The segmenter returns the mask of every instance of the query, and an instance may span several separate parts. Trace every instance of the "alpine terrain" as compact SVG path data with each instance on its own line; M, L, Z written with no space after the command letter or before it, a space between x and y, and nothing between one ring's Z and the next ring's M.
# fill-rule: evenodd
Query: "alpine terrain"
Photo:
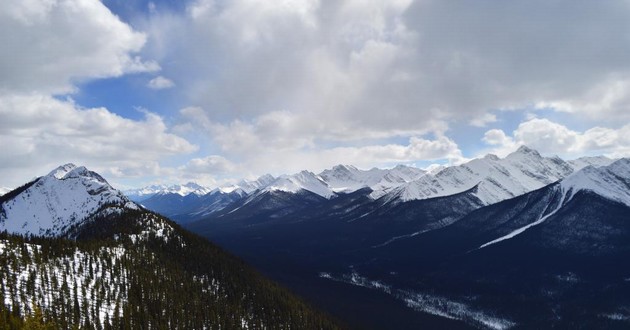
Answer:
M45 327L49 329L249 329L274 328L291 329L312 328L328 329L338 327L330 318L314 310L285 289L264 278L243 262L202 238L183 229L172 221L133 202L99 175L83 167L67 164L0 197L0 325L11 329Z
M318 174L306 171L277 177L250 191L240 190L233 200L220 205L207 203L203 213L189 212L184 223L192 231L207 237L247 260L266 274L286 285L349 324L361 328L402 328L433 327L494 329L525 328L627 328L630 324L630 271L626 261L630 255L630 160L590 157L567 161L557 157L546 157L524 145L504 158L490 155L455 166L425 170L400 165L391 169L362 170L348 165L339 165Z

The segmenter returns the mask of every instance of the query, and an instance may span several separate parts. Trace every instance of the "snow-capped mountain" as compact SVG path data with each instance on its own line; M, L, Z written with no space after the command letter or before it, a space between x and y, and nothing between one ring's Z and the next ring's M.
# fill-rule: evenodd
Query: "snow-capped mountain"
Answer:
M135 201L142 201L158 194L177 194L181 196L185 196L189 194L204 195L208 193L213 189L205 187L193 182L189 182L185 184L165 185L153 185L138 189L125 190L124 193L131 199Z
M11 191L11 189L3 187L0 187L0 196L1 196Z
M572 196L579 191L584 190L590 191L608 199L630 206L630 159L626 158L622 158L609 165L600 167L588 166L569 176L561 182L562 189Z
M78 167L73 164L67 164L57 168L45 176L39 178L13 192L12 196L6 195L0 198L0 230L6 230L10 233L52 236L62 235L76 225L93 216L122 209L138 209L137 205L129 200L124 194L110 186L106 180L96 173L89 170L82 166Z
M328 199L334 197L335 193L320 177L309 171L305 170L292 175L284 175L279 177L271 183L261 190L261 192L274 191L280 191L292 193L296 193L302 190L306 190Z
M319 176L334 192L351 192L365 187L369 187L377 184L387 174L386 170L374 168L366 171L362 170L350 165L335 165L332 169L328 169L321 172Z
M597 167L606 166L611 164L618 159L611 159L607 157L603 156L597 156L593 157L583 157L576 159L567 161L573 168L575 172L585 167L590 166Z
M224 193L230 193L237 190L242 190L244 193L249 194L259 189L264 188L273 182L276 178L269 174L266 174L253 181L246 180L242 180L236 184L223 186L216 189Z
M398 199L404 201L417 200L452 195L479 186L475 194L483 203L487 205L532 191L559 180L574 172L572 166L558 157L543 158L536 150L523 146L503 159L491 154L479 159L475 159L463 165L449 167L440 171L435 175L426 175L412 182L404 184L394 190L385 197L391 200Z
M371 195L373 198L377 198L385 194L390 190L403 184L418 179L427 173L426 171L418 168L403 165L399 165L391 169L381 169L375 168L368 170L360 170L353 166L343 165L338 165L329 170L325 170L318 175L335 192L343 192L347 193L356 191L363 188L369 188L373 191Z

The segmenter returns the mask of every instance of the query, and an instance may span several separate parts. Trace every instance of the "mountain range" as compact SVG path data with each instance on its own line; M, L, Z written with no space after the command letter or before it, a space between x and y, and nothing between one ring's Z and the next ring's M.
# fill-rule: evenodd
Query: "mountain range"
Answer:
M281 179L205 216L186 220L185 227L216 242L333 314L360 328L389 328L444 327L443 322L418 316L428 314L459 322L462 327L497 329L520 327L529 328L572 327L583 324L590 328L628 327L630 319L630 300L620 293L630 291L630 269L621 265L629 256L630 233L627 220L630 216L630 183L629 160L594 157L565 161L557 157L543 157L533 149L521 147L503 159L492 155L429 173L416 169L409 175L382 189L386 170L362 171L349 166L338 166L318 174L303 172ZM358 308L348 307L359 302L363 304L361 317L352 318ZM376 309L389 311L381 314L364 313ZM398 323L392 323L395 315L404 315Z
M403 165L399 165L391 169L378 169L362 170L350 165L338 165L317 174L305 170L292 175L282 175L276 178L268 174L255 181L243 180L237 184L211 189L190 183L186 186L198 188L187 193L177 189L183 186L177 185L158 189L154 186L124 192L132 199L140 202L146 207L183 223L199 220L222 210L239 200L244 204L261 199L260 195L284 193L295 194L314 194L329 200L364 189L370 189L368 198L383 202L406 202L453 195L475 188L475 195L485 206L529 192L559 180L586 166L600 166L609 164L614 160L603 157L586 157L567 162L557 157L543 157L535 150L523 146L503 159L491 154L458 166L440 166L426 170ZM152 192L150 196L138 199L138 191Z
M350 165L339 165L318 174L305 170L291 175L263 176L256 180L211 189L195 184L141 189L124 194L110 186L105 179L83 167L67 164L0 197L0 248L5 256L1 291L5 309L29 314L41 305L46 319L79 326L95 322L103 327L129 324L156 327L175 324L179 328L199 328L217 324L229 328L333 328L339 325L200 236L243 258L247 263L352 328L371 329L446 328L450 329L589 328L623 329L630 326L630 195L630 160L589 157L566 161L558 157L546 157L524 145L502 159L492 154L460 165L422 169L401 165L388 169L362 170ZM67 275L66 290L51 278L59 272ZM186 296L171 290L183 284Z

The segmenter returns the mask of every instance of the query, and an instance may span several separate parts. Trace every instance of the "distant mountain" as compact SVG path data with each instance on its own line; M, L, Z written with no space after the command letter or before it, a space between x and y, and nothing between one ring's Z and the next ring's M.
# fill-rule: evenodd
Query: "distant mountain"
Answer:
M558 157L547 158L542 156L535 150L523 146L503 159L493 155L488 155L483 158L473 160L463 165L449 167L432 176L424 176L419 179L400 186L385 197L389 199L399 199L403 201L417 200L450 195L468 190L475 186L478 187L476 195L484 204L488 205L532 191L559 180L574 172L572 166Z
M281 191L291 193L297 193L303 191L308 191L328 199L333 198L335 193L328 184L319 177L313 173L308 171L302 171L292 175L284 175L277 178L262 189L259 193L271 192L276 191Z
M389 287L409 299L414 307L420 310L438 312L473 324L487 322L480 328L571 328L577 325L589 328L624 328L629 325L630 287L628 283L630 268L625 261L630 257L630 172L630 159L621 159L610 165L598 168L587 167L558 182L526 194L475 210L449 226L379 246L362 257L358 251L356 258L369 259L370 263L354 262L353 272ZM449 305L458 311L443 309Z
M127 190L122 192L133 201L140 202L159 194L176 194L181 196L185 196L191 194L200 195L204 195L210 192L211 188L204 187L194 182L190 182L182 185L153 185L138 189Z
M319 176L333 191L347 193L356 191L363 188L369 188L372 190L371 197L378 198L385 194L390 190L403 184L409 182L416 180L425 175L427 171L418 168L399 165L392 169L379 169L375 168L368 170L360 170L353 166L337 165L331 169L321 172Z
M11 191L11 189L10 188L0 187L0 196L1 196Z
M241 190L247 194L249 194L255 191L263 188L267 186L273 182L276 178L269 174L266 174L253 181L247 180L242 180L236 184L232 185L223 186L218 188L221 192L228 193L232 192L236 190Z
M611 159L607 157L603 156L597 156L593 157L583 157L576 159L567 161L572 166L575 171L577 171L587 166L592 166L597 167L606 166L611 164L618 159Z
M185 223L193 219L198 219L222 210L228 206L246 196L246 194L242 189L238 188L227 192L223 189L215 189L204 195L198 195L193 193L183 196L179 194L169 193L159 193L141 202L142 206L168 217L180 223Z
M27 326L22 317L40 314L40 319L62 329L157 328L182 329L238 328L333 329L338 326L326 316L314 310L284 289L265 279L241 261L227 254L206 240L186 231L168 219L144 209L110 186L100 175L85 168L67 164L5 195L0 198L0 269L0 324L11 324L16 327Z
M312 192L270 191L279 195L253 194L203 219L187 224L188 228L214 240L227 249L241 256L278 280L292 286L335 314L344 313L352 306L364 306L361 319L349 319L357 328L378 324L384 327L398 314L411 321L419 313L427 313L448 320L457 320L459 325L485 329L534 328L627 328L630 324L630 268L626 263L630 254L630 159L610 160L603 157L585 158L568 162L556 157L543 157L535 150L523 147L503 159L490 155L459 166L448 167L403 184L375 200L369 187L353 191L359 184L342 190L344 183L357 181L350 166L337 167L319 175L335 195L328 199ZM453 328L436 320L400 325L396 328ZM399 192L414 185L425 194L417 199L403 198ZM384 312L377 314L366 313L376 307Z

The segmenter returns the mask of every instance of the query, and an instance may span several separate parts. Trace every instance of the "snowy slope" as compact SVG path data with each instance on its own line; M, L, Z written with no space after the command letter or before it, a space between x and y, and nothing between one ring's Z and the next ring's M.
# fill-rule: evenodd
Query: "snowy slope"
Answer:
M607 166L598 167L588 166L563 180L561 183L563 189L567 194L572 195L581 190L587 190L614 201L620 202L626 205L630 206L630 159L626 158L622 158Z
M193 193L200 196L204 195L210 192L212 189L205 187L193 182L180 185L153 185L138 189L124 190L125 195L134 200L139 201L146 199L158 194L177 194L183 196Z
M590 166L596 167L607 166L611 164L617 160L615 159L611 159L604 156L598 156L594 157L583 157L573 160L567 162L573 167L574 171L578 171L583 168Z
M351 192L368 187L373 190L371 197L377 198L385 194L392 189L406 183L417 179L426 174L426 171L418 168L403 165L399 165L391 169L381 169L375 168L368 170L360 170L353 166L345 165L336 165L332 169L321 172L319 176L334 192Z
M596 167L592 166L588 166L577 172L567 177L560 182L560 193L562 197L559 199L559 203L553 207L547 206L544 213L539 216L536 220L507 234L482 245L478 248L483 248L515 237L523 233L530 228L542 224L562 209L574 197L577 192L585 190L614 201L630 206L630 159L623 158L607 166ZM548 189L556 189L554 186Z
M362 170L350 165L336 165L331 169L325 170L318 175L335 192L351 192L365 187L369 187L376 184L387 174L386 170L374 168L366 171Z
M117 207L135 209L139 208L119 191L113 188L99 175L83 167L78 167L72 164L67 164L54 170L49 174L38 179L29 187L16 196L3 202L0 206L0 230L6 230L11 233L53 236L61 235L73 226L104 209L110 207L112 211Z
M237 184L220 187L218 188L221 192L226 193L230 193L237 190L241 190L247 194L249 194L257 190L262 189L266 187L273 182L276 178L269 174L266 174L253 181L246 180L242 180Z
M296 193L302 190L307 190L323 197L329 199L335 196L335 192L323 180L313 173L308 171L302 171L292 175L284 175L279 177L261 191L261 192L274 191L281 191L293 193Z
M403 201L417 200L456 194L472 188L478 184L476 195L486 206L537 189L566 177L573 172L573 168L558 157L544 158L536 151L524 146L502 159L494 155L488 155L483 158L473 160L465 164L446 168L435 175L426 175L412 182L402 185L385 196L388 200L399 199Z

